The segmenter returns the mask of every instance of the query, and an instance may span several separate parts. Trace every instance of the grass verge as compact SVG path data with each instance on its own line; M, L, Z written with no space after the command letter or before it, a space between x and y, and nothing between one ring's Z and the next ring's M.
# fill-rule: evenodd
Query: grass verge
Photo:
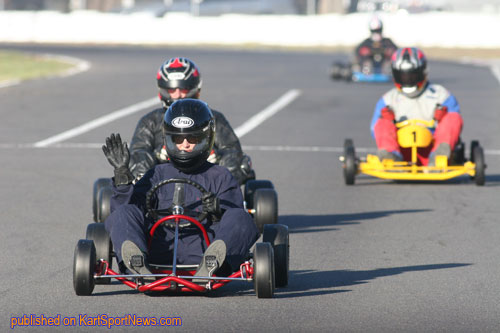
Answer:
M72 68L75 65L44 55L39 55L13 51L0 50L0 82L6 81L31 79L56 75Z

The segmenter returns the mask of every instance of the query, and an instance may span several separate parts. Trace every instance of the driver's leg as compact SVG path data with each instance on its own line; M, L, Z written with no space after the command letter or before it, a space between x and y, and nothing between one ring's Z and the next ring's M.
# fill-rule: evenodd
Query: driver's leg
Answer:
M435 143L432 151L436 150L440 144L444 143L448 144L452 152L459 139L463 124L463 120L460 114L456 112L448 112L441 120L438 125L434 134Z
M119 207L112 212L105 222L105 227L111 239L115 253L116 253L118 262L122 262L122 256L121 252L122 244L127 240L131 241L138 246L141 251L146 254L148 252L146 235L147 231L145 219L141 210L135 205L126 204Z
M215 237L214 240L220 239L224 241L226 245L226 262L230 265L232 270L236 271L249 252L249 250L258 238L259 234L258 230L252 218L244 209L234 208L226 211L219 222L211 228L215 233Z

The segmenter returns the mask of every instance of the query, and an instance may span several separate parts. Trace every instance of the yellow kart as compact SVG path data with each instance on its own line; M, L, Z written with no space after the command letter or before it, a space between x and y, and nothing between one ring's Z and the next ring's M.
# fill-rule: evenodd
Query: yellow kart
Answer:
M363 159L356 157L354 145L352 139L346 139L344 143L344 155L339 158L343 164L344 177L346 185L353 185L357 174L361 173L384 179L420 181L441 181L467 174L475 180L476 185L485 185L485 165L483 149L476 140L471 142L470 157L467 161L464 155L464 144L460 141L455 148L450 159L446 156L436 156L434 166L419 165L417 152L419 148L431 147L433 143L433 136L430 130L434 125L434 120L430 121L413 119L396 123L398 143L402 149L409 149L411 153L411 159L406 161L396 161L388 159L380 160L378 156L369 154Z

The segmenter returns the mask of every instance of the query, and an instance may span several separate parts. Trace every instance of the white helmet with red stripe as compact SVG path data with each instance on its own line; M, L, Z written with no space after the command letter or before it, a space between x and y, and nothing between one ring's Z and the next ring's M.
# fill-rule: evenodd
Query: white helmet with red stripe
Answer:
M413 98L419 96L426 86L427 80L427 60L424 54L420 49L414 47L412 48L400 48L392 55L391 64L394 83L397 89L407 96Z

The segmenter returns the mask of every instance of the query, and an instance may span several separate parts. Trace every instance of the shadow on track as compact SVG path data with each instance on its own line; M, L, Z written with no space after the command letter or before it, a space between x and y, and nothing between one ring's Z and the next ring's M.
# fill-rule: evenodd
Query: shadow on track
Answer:
M486 174L485 177L485 185L483 186L491 187L496 186L500 186L500 174L492 174L490 175Z
M361 271L341 270L325 271L299 270L290 272L290 283L285 289L278 289L275 297L280 298L298 297L320 295L342 292L346 292L351 290L331 290L331 288L344 287L367 283L369 280L373 280L377 278L396 275L408 272L455 268L472 265L468 263L447 263L443 264L437 264L408 266L388 268L382 268L371 270Z
M289 227L290 233L294 233L315 232L329 230L338 230L335 226L358 224L363 220L371 220L397 214L403 214L427 212L431 210L428 209L409 209L405 210L393 210L345 214L319 215L291 215L279 216L279 221L278 223L287 225Z

